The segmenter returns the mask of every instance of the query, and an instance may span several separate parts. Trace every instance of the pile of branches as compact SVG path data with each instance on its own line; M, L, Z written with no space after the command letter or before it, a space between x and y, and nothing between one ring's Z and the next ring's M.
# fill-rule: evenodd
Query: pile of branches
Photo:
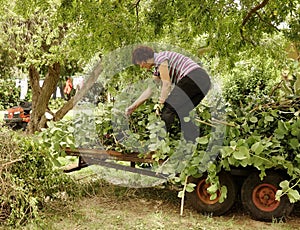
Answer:
M0 224L5 225L16 226L25 224L31 220L35 220L41 217L41 209L46 206L46 203L58 199L65 199L74 186L74 182L68 177L60 171L54 169L53 164L49 155L33 137L28 137L21 133L17 133L5 128L0 128L0 187ZM61 197L63 193L65 197Z

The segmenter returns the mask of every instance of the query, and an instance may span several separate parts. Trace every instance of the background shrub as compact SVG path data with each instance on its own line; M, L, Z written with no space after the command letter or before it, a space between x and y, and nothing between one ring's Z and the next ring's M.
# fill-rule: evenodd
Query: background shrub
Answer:
M3 110L16 105L18 104L20 97L20 88L16 88L15 83L15 81L10 79L5 79L7 80L0 80L0 99L1 97L0 106L0 110Z

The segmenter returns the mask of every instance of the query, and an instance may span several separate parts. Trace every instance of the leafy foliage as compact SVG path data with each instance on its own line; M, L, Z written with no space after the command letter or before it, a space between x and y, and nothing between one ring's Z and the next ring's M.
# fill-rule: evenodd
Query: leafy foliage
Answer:
M262 178L265 174L265 170L271 168L283 169L290 177L291 181L295 182L294 187L299 183L299 152L300 148L299 139L299 129L300 121L299 119L300 103L297 83L299 79L299 69L291 74L292 79L282 81L273 87L280 93L270 96L266 95L262 96L249 96L245 98L246 103L239 107L232 106L227 109L227 120L234 123L236 125L227 127L227 135L224 141L224 146L220 150L221 155L216 164L219 169L224 168L228 170L233 166L237 167L241 166L244 167L251 166L259 169L261 173ZM287 189L286 183L282 183L283 189L289 196L292 202L298 201L300 197L297 190ZM290 85L286 91L286 84Z
M20 93L20 89L15 87L16 84L14 80L8 79L4 80L0 80L0 96L1 100L0 105L0 110L3 110L17 105L19 101Z
M46 150L41 148L37 141L29 137L13 133L7 129L1 128L1 132L0 137L1 141L0 148L1 165L0 169L1 187L0 193L1 215L1 222L5 221L6 224L13 225L18 225L23 224L29 221L33 218L41 218L40 211L48 201L55 199L66 199L68 195L73 194L72 190L76 186L69 177L54 169L50 158Z
M227 79L224 96L230 103L226 109L228 117L226 121L226 138L211 130L215 122L210 115L212 108L202 105L197 108L197 118L203 135L197 139L197 147L189 144L180 138L173 140L164 131L163 124L158 117L152 114L156 103L155 99L144 105L130 118L123 117L123 110L138 93L135 88L119 97L116 104L100 104L96 110L87 107L79 117L74 116L74 120L48 124L49 128L41 134L46 147L49 148L54 159L62 154L60 147L94 146L98 145L126 152L147 149L155 152L154 159L168 159L168 166L163 169L174 174L174 169L181 174L174 181L185 184L187 176L197 176L207 169L212 193L218 188L217 173L222 167L228 170L233 166L254 166L262 171L262 176L268 167L282 167L294 180L298 175L297 166L299 162L299 138L298 134L299 122L299 82L298 71L294 71L291 79L287 79L278 84L277 91L269 93L273 83L278 80L281 71L288 66L286 55L286 43L295 42L295 47L299 46L299 1L282 0L272 1L214 1L208 0L202 1L200 7L198 1L138 1L134 4L130 1L88 1L64 0L37 1L27 0L25 1L4 1L0 11L3 16L0 23L5 32L1 34L2 49L9 54L7 60L18 60L17 66L22 68L35 67L39 74L51 73L53 63L67 66L70 61L81 67L96 54L106 53L125 45L149 40L162 41L182 47L197 55L203 55L203 60L214 76ZM138 75L135 71L119 74L105 75L108 79L105 85L112 96L117 98L118 92L137 81L132 75ZM290 183L283 182L282 192L298 199ZM212 148L209 144L212 137L224 141ZM217 163L211 160L210 155L215 156L220 153ZM194 185L186 185L186 190L191 190ZM46 86L43 90L50 91Z
M230 103L230 104L239 106L242 104L247 104L246 97L254 95L257 97L261 97L271 92L271 90L281 74L279 66L274 66L274 59L267 56L255 56L247 58L246 56L245 58L239 62L235 63L234 67L226 72L226 76L224 80L224 84L223 93L224 99Z
M247 55L275 55L280 61L283 54L282 43L274 39L274 35L282 33L289 43L294 41L297 48L298 35L299 7L298 1L255 1L218 1L206 0L201 2L201 6L196 1L167 1L163 0L155 1L91 1L62 0L36 1L30 0L13 2L5 0L1 5L0 11L2 15L0 25L4 33L0 35L2 53L1 62L5 71L1 76L8 76L9 69L14 71L11 66L22 68L23 72L31 75L31 84L33 92L33 116L31 128L36 130L40 126L44 127L45 123L41 116L45 111L35 112L35 106L43 111L48 105L50 91L54 90L60 74L67 75L66 70L70 70L70 74L81 70L95 54L105 54L117 48L136 43L141 43L147 41L163 42L179 46L197 55L206 54L207 61L217 58L219 63L214 69L232 67L237 61L241 60L240 51ZM47 79L47 87L37 88L39 78ZM54 120L60 120L65 111L61 111ZM120 75L117 82L128 82ZM41 96L43 103L36 99ZM72 106L63 107L66 111ZM260 74L263 69L259 69L257 73ZM115 89L111 85L110 90ZM41 124L35 124L38 120Z
M299 113L300 109L299 98L299 64L292 62L288 76L269 88L265 87L275 81L271 78L266 82L263 92L256 89L256 84L249 85L250 92L241 91L239 95L245 96L235 104L233 100L219 108L205 102L198 106L194 112L195 121L201 128L201 137L197 138L197 145L189 144L181 137L170 137L165 131L164 124L155 113L155 98L142 105L130 118L124 117L124 110L140 93L146 86L151 85L151 81L142 81L129 87L117 96L114 104L100 104L82 116L73 118L73 123L59 123L42 132L43 140L51 145L47 146L55 153L63 146L76 147L85 145L92 148L99 145L103 148L116 150L124 153L139 152L142 158L146 152L154 152L153 158L157 163L152 167L160 172L168 173L175 176L173 182L184 185L186 191L191 191L194 185L187 183L186 178L190 176L197 177L201 176L204 171L208 173L208 182L212 183L208 191L215 193L218 189L227 190L219 187L217 172L223 169L229 170L233 167L252 167L259 170L262 178L265 174L267 169L274 168L283 170L290 178L290 182L281 183L283 189L278 192L278 196L287 193L292 202L298 201L300 197L295 189L299 182L299 134L300 128ZM256 79L262 79L273 69L270 65L270 70L266 69L265 73L258 75ZM245 77L241 82L249 80ZM225 112L226 117L221 116ZM161 164L161 160L166 162ZM226 196L225 192L222 196Z

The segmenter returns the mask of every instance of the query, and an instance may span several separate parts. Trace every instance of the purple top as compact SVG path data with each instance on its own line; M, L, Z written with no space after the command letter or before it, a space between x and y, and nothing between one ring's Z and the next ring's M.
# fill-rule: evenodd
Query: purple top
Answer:
M189 73L194 70L198 68L201 68L198 64L191 59L190 58L178 53L169 51L162 51L164 52L155 53L154 56L155 70L153 74L159 77L160 75L158 68L163 61L168 60L168 64L170 79L171 77L171 82L176 84L179 80L186 76Z

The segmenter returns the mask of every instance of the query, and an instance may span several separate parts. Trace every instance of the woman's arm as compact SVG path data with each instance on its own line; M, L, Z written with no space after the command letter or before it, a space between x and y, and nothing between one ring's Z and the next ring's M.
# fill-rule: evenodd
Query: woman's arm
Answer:
M149 86L139 97L133 104L126 108L125 115L128 116L132 114L136 109L148 99L149 99L152 94L152 90Z
M160 93L159 103L163 104L167 98L171 90L171 80L169 74L168 62L167 60L163 62L162 62L160 66L159 65L160 78L162 82L161 95Z

